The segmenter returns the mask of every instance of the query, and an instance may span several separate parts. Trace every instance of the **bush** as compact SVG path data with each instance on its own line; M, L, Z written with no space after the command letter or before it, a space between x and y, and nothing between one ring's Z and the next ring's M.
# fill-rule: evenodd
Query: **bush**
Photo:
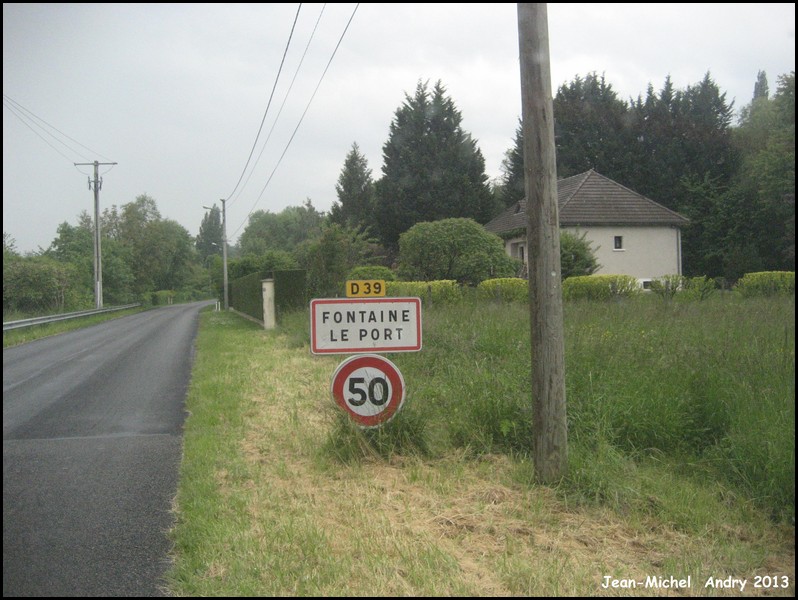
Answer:
M498 278L483 281L477 287L477 292L479 297L502 302L528 302L529 286L527 280L519 278Z
M650 281L650 288L653 293L659 296L664 300L670 300L679 292L685 288L685 280L684 276L672 274L674 275L667 275Z
M442 280L438 281L396 282L386 282L387 296L400 297L404 296L413 297L418 297L427 302L436 304L441 303L452 303L460 301L463 297L463 293L461 287L453 280Z
M761 272L749 273L745 275L740 279L735 288L742 296L747 297L775 296L780 295L794 295L795 291L795 273L783 271L771 271L767 272Z
M600 267L591 247L591 242L586 239L586 232L580 235L566 231L560 231L561 278L564 279L575 276L585 276L594 274Z
M80 307L80 303L88 300L84 290L80 288L77 270L73 264L62 263L45 256L33 256L35 257L14 258L3 263L3 313L18 313L34 315L50 314Z
M164 306L173 304L175 299L175 292L172 290L159 290L151 293L151 302L152 306Z
M640 293L640 285L635 277L624 275L591 275L585 276L571 277L563 281L563 297L567 300L597 300L604 301L617 298L632 297Z
M431 222L417 223L399 237L399 274L402 279L427 281L442 280L454 280L461 283L475 285L484 280L495 277L510 277L516 274L519 266L518 261L507 256L501 238L487 231L473 219L452 218Z
M716 290L718 286L716 281L705 276L697 276L685 281L685 294L689 299L701 301L705 300L711 296Z

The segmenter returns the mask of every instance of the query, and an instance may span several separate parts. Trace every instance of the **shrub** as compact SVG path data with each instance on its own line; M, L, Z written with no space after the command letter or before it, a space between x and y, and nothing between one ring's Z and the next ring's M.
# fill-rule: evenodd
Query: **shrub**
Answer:
M386 283L387 295L397 297L406 296L423 298L421 299L431 303L451 303L460 301L463 297L463 293L461 287L453 280L440 280L438 281L426 281L406 282L390 281Z
M600 267L592 249L590 241L586 239L586 232L582 233L581 235L567 231L560 231L560 238L561 278L564 279L575 276L584 276L594 274Z
M769 296L784 295L790 295L795 293L795 273L783 271L768 271L762 272L748 273L742 277L735 288L735 290L745 297Z
M527 280L519 278L498 278L483 281L477 287L477 292L479 297L504 302L527 302L529 289Z
M672 274L651 280L650 285L651 291L666 301L672 299L676 294L684 289L685 285L685 278L680 275Z
M62 263L45 256L32 256L34 257L14 258L3 263L3 314L16 312L25 314L38 315L65 311L89 299L79 285L80 278L76 267L68 263Z
M685 281L685 294L689 299L701 301L705 300L711 296L717 290L717 282L713 279L711 279L706 276L697 276Z
M563 297L567 300L607 300L634 296L640 293L640 285L635 277L624 275L591 275L585 276L571 277L563 281Z
M173 303L175 299L175 292L172 290L159 290L151 293L151 304L154 306L162 306L169 305Z
M487 231L473 219L451 218L432 222L419 222L399 237L399 273L401 278L409 280L452 280L473 285L491 277L508 277L517 274L518 261L507 256L501 238Z

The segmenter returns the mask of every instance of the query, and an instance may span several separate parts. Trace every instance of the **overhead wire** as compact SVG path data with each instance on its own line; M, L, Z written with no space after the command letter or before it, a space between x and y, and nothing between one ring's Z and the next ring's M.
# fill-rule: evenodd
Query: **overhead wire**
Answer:
M304 110L277 163L268 178L265 184L248 214L245 221L236 229L232 235L235 236L242 228L252 214L287 152L312 102L315 97L324 78L356 13L359 7L359 2L355 7L338 41Z
M259 128L254 142L243 170L235 187L232 192L227 196L229 200L236 191L242 180L251 160L256 147L266 119L280 76L296 25L302 5L300 2L297 10L281 61L275 81Z
M238 199L248 184L266 148L281 114L295 83L313 39L326 7L326 2L320 12L302 55L294 73L293 77L284 97L279 110L273 122L265 141L264 141L259 154L243 186L240 188L236 197L229 201L228 206Z
M37 122L38 121L42 123L52 130L56 131L62 136L75 144L99 157L109 161L111 160L81 143L52 125L34 113L6 94L3 94L4 106L38 137L59 154L74 164L74 160L66 155L54 146L37 131L34 126L76 155L86 160L90 161L91 159L50 132Z

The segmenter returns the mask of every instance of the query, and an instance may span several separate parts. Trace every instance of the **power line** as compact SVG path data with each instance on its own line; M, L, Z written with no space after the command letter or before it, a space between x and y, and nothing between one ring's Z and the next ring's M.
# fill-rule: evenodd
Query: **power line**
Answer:
M74 148L48 131L35 121L39 121L62 136L95 155L107 160L111 160L106 157L86 146L58 129L7 95L3 94L4 104L19 120L35 134L57 152L69 160L74 163L74 161L66 156L39 134L31 125L32 124L39 128L43 132L78 156L87 160L91 160Z
M32 133L38 137L46 144L52 148L52 149L70 162L74 163L73 159L72 159L62 152L52 144L40 134L27 122L24 119L17 111L14 107L4 102L4 106L21 121L23 125L30 129Z
M244 184L238 192L237 197L232 199L231 204L242 194L244 189L249 182L264 152L282 112L301 68L324 12L327 4L323 4L318 18L306 46L284 98L282 103L268 134L261 148L261 150Z
M264 123L270 107L274 94L293 35L294 31L302 5L301 2L298 7L288 40L286 45L280 65L261 123L252 148L241 175L232 192L228 195L228 199L234 194L241 182L248 167L263 128Z
M257 198L252 208L247 215L246 220L253 213L257 205L269 184L292 142L325 76L356 13L360 4L358 3L348 21L316 86L299 120L278 161ZM234 237L244 225L246 219L233 233Z

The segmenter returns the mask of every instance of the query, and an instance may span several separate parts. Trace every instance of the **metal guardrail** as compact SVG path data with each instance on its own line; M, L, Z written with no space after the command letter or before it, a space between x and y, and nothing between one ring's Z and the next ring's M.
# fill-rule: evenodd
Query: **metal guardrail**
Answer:
M56 315L30 318L7 322L3 322L3 331L5 331L37 325L49 323L103 313L129 309L142 305L138 303L124 306L73 312Z

